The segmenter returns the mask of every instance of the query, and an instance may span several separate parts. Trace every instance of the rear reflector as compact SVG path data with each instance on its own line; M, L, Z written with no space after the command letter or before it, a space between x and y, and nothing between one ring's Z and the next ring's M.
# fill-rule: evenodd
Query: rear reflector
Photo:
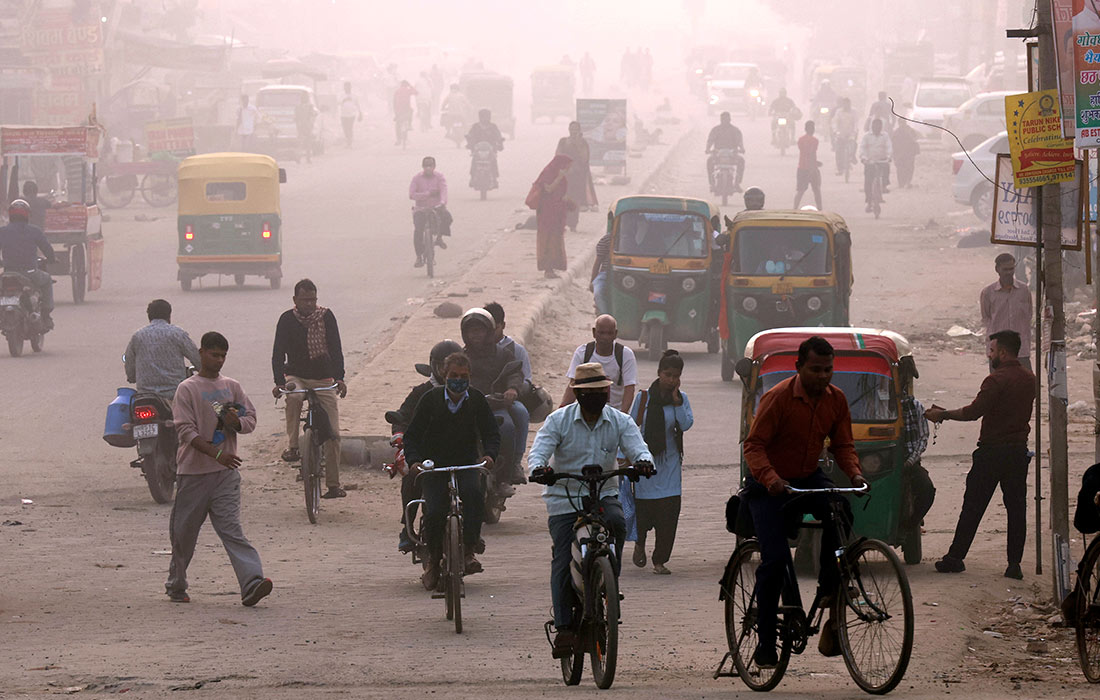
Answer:
M185 228L185 240L194 240L194 235L193 228L191 224L187 224Z
M150 405L142 405L134 407L134 417L139 420L144 421L154 420L157 416L157 411L155 407Z

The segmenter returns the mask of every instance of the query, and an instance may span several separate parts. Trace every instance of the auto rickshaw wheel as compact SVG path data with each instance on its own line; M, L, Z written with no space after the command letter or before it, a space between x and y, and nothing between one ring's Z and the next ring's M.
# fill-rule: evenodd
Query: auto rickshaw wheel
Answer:
M905 530L902 546L903 560L906 565L915 565L920 563L922 559L922 537L920 525L915 525Z
M192 278L184 276L180 278L180 286L183 291L192 291Z
M271 289L276 290L280 288L281 284L281 277L269 277L270 285Z
M78 244L70 248L70 274L73 298L75 304L84 303L87 283L86 272L85 254L83 245Z
M245 283L245 274L234 274L234 281L237 287L243 287Z

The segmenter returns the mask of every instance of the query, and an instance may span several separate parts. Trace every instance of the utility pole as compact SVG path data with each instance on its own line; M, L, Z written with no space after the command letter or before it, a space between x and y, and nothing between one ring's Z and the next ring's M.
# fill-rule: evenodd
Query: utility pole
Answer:
M1061 238L1061 185L1043 185L1041 195L1042 209L1043 277L1047 310L1051 317L1049 360L1051 368L1063 374L1048 383L1048 430L1050 485L1050 523L1053 541L1052 568L1054 598L1059 603L1068 592L1069 518L1067 403L1065 396L1056 393L1066 389L1066 357ZM1050 0L1036 0L1039 47L1040 90L1057 89L1057 72ZM1040 357L1035 357L1035 369L1037 373L1045 370ZM1043 301L1036 298L1036 307ZM1036 416L1036 422L1041 421L1042 416Z

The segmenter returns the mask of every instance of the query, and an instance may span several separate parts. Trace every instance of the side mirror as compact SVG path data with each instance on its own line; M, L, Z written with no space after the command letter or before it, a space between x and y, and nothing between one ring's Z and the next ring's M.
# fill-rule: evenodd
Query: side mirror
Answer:
M285 168L279 168L278 170L279 184L283 184L287 182L287 177Z
M724 215L723 215L725 226L728 228L732 228L733 224L733 222L728 216Z
M744 357L737 361L734 368L737 375L741 378L743 382L747 383L751 376L753 363L751 359Z

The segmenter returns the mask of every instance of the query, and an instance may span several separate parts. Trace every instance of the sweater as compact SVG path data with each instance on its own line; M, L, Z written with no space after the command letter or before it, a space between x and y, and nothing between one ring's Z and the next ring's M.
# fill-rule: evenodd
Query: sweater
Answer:
M456 412L452 414L446 403L446 387L437 387L426 393L420 400L411 423L404 434L405 459L409 465L430 459L439 467L474 464L478 463L484 454L496 460L500 446L500 431L484 394L472 387L468 389L468 395ZM478 446L479 437L481 442L481 450Z
M311 358L308 349L306 328L295 316L293 308L280 315L273 345L272 366L274 381L278 387L286 384L286 375L315 380L326 379L343 380L345 376L344 361L339 331L335 317L331 309L327 310L324 316L328 354L319 358Z

